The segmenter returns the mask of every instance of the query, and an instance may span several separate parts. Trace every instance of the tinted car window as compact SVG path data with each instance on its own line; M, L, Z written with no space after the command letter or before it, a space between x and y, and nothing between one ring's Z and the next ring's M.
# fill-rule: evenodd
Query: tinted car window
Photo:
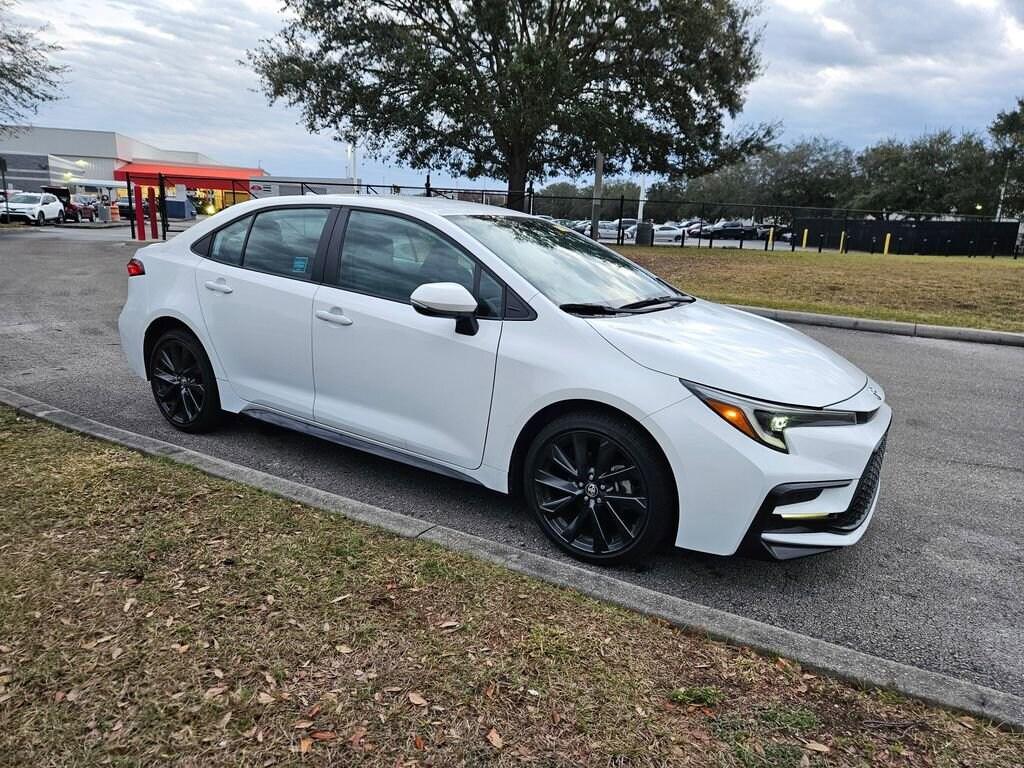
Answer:
M477 296L479 303L478 315L485 317L500 317L502 313L504 294L504 287L485 270L481 270L479 286Z
M261 212L256 215L245 248L243 266L247 268L284 276L310 280L313 270L321 235L329 213L329 208L290 208Z
M412 292L422 284L435 282L456 282L473 292L475 263L456 247L427 227L403 218L386 214L357 210L351 212L346 228L337 283L343 288L399 301L408 301Z
M233 265L240 265L245 239L252 217L247 216L226 226L215 234L209 254L210 259Z

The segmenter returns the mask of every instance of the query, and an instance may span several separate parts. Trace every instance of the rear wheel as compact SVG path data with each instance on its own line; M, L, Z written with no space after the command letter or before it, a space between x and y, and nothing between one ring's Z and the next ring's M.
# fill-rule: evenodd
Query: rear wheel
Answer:
M575 557L589 562L611 564L635 561L649 554L662 543L676 515L670 475L653 440L638 426L623 418L601 413L578 413L559 417L537 435L526 456L524 482L526 498L542 529L557 546Z
M63 224L65 220L65 214L63 211L59 211L56 220L57 225L58 224Z
M150 378L154 397L162 414L175 428L187 432L206 432L216 427L222 416L215 376L207 356L200 343L192 334L176 328L163 334L154 346L150 358Z

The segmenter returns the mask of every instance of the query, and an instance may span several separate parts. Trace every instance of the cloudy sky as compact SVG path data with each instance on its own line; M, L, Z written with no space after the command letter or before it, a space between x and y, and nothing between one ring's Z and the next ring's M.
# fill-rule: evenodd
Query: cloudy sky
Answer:
M859 147L885 137L906 137L941 128L983 131L998 110L1009 108L1024 91L1024 0L764 0L762 10L764 74L750 87L742 121L782 121L784 141L821 133ZM199 150L226 164L261 166L279 175L345 176L345 148L325 136L310 136L297 123L297 113L281 105L270 107L256 91L256 77L237 62L258 39L273 34L282 24L278 0L23 0L14 10L24 24L51 24L47 35L65 47L59 58L71 67L63 100L43 107L34 122L39 125L114 130L167 148ZM421 173L364 158L359 171L366 182L420 184Z

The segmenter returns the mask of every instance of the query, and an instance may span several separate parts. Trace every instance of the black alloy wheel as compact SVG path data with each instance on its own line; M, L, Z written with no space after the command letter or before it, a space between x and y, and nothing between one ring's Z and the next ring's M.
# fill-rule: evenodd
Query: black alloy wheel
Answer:
M672 491L666 477L667 473L649 436L627 421L603 414L583 414L561 418L541 432L530 451L526 463L527 498L543 530L556 545L574 556L591 562L610 563L632 561L647 554L663 540L671 520L675 519Z
M219 397L212 368L206 355L197 339L189 333L179 330L173 330L164 334L157 342L152 351L150 359L150 377L154 397L163 416L175 427L186 432L203 432L213 428L219 421L221 415Z

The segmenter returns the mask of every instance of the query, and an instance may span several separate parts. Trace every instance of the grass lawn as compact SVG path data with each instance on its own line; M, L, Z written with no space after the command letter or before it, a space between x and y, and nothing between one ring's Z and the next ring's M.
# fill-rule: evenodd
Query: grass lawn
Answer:
M686 291L720 302L883 319L1024 332L1024 260L928 256L908 256L777 251L665 247L645 248L627 246L617 249Z
M195 766L292 764L394 766L519 765L906 766L1019 766L1024 760L1024 739L984 722L808 673L792 662L759 656L427 544L406 540L251 489L63 431L0 409L0 673L0 765L178 764Z

